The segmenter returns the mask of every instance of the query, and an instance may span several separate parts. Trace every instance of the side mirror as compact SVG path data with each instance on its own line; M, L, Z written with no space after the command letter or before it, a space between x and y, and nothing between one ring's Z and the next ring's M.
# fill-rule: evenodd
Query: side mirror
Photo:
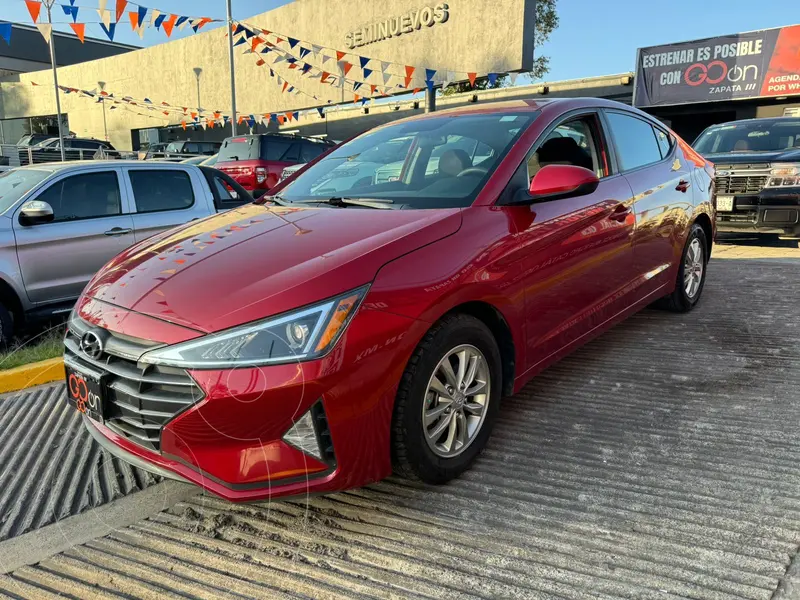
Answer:
M527 197L521 198L512 204L526 204L575 197L589 194L595 191L599 184L599 179L593 171L585 168L573 165L546 165L539 170L531 181Z
M22 207L20 213L20 224L27 226L48 223L54 220L54 215L52 207L45 201L27 201Z

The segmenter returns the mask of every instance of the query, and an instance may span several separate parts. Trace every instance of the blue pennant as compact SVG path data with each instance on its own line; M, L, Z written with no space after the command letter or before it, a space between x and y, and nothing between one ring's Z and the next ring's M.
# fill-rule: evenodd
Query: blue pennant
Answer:
M176 22L175 23L174 27L177 28L189 19L185 16L179 16Z
M432 81L436 73L436 70L432 69L425 69L426 73L426 81Z
M236 46L247 43L246 42L246 38L245 37L241 37L239 40L234 43L234 46Z
M248 29L245 29L245 35L247 39L252 38L255 34L252 30Z
M299 43L299 40L289 37L287 39L292 49Z
M138 22L140 27L143 27L144 21L148 11L148 8L140 5L138 8Z
M489 73L488 76L488 80L489 86L494 86L496 83L498 78L498 74L496 73Z
M61 5L65 15L71 16L74 22L76 22L79 9L80 8L76 6Z
M301 46L300 51L300 58L302 59L304 58L312 51L309 49Z
M111 23L107 28L104 23L100 23L100 26L108 37L110 41L113 41L116 27L117 23Z
M165 19L167 15L165 14L160 14L155 20L154 25L159 30L162 23Z
M355 82L353 85L353 92L358 91L363 84L360 82Z
M320 118L324 118L325 115L323 107L318 107L317 110L319 114Z
M364 79L368 79L371 74L372 74L374 70L372 69L365 68L364 67L363 72Z
M5 40L5 41L10 46L10 41L12 30L12 23L0 23L0 37Z
M234 35L237 35L245 31L245 28L240 24L239 23L234 31Z
M359 57L359 60L361 68L364 69L371 59L367 57Z

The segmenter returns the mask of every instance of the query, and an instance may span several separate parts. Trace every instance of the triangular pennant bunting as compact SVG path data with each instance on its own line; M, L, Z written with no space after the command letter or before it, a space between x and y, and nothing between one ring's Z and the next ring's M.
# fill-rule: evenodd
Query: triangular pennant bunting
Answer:
M127 0L116 0L116 22L119 22L124 12L125 8L127 4Z
M76 35L82 43L84 43L85 35L85 23L71 23L70 26Z
M45 24L39 23L35 25L47 43L49 44L51 40L52 30L52 24Z
M168 19L164 20L162 24L167 37L170 37L174 27L176 21L179 15L171 14Z
M161 24L165 17L158 9L152 9L150 15L151 13L151 25L157 29L159 29Z
M287 39L290 46L293 50L298 44L299 42L300 41L294 38L288 37Z
M301 46L299 53L301 59L303 59L312 51L309 49Z
M138 12L130 11L128 14L131 26L134 31L136 30L139 24L139 19Z
M471 72L467 73L471 86L474 88L477 75L477 73Z
M12 27L11 23L0 23L0 36L6 43L10 45L11 34L12 32Z
M492 87L496 84L498 78L498 74L496 73L488 73L487 77L488 79L489 86Z
M364 79L368 79L373 72L373 69L363 68L363 77Z
M42 4L38 1L30 0L25 0L25 3L28 10L34 23L37 23L40 13Z
M76 22L79 9L79 7L75 6L61 5L65 15L72 17L74 23Z
M188 22L188 17L184 16L179 16L174 26L180 28L178 29L183 29L183 28Z
M426 73L426 78L425 76L426 81L432 81L436 73L436 70L432 69L425 69Z
M368 57L361 57L360 55L359 60L360 66L363 70L364 69L371 59Z
M137 13L138 13L138 21L139 27L143 28L145 25L145 19L149 8L139 5Z
M104 23L99 24L111 42L113 41L116 27L116 23L110 23L108 26Z
M509 74L510 76L510 82L513 87L515 85L519 74L515 72Z

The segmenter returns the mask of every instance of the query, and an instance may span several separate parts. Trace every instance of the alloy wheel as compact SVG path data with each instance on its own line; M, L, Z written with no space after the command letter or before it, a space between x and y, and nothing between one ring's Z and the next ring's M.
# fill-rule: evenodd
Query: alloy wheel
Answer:
M447 352L438 364L429 380L423 405L423 426L426 440L430 449L437 455L444 458L452 458L458 456L474 441L484 422L491 389L490 373L487 361L482 352L474 346L465 344L458 346Z
M693 299L697 294L701 286L705 264L703 248L699 239L696 238L691 241L686 253L684 260L684 289L686 294L689 299Z

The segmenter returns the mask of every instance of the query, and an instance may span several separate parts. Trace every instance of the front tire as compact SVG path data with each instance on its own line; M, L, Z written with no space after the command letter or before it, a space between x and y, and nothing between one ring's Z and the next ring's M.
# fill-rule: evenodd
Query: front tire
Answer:
M708 246L705 232L699 224L695 223L691 228L682 254L677 277L675 289L671 294L661 299L658 304L659 307L675 312L687 312L693 309L701 297L706 278L708 259Z
M492 333L484 323L468 315L459 314L444 317L425 336L410 359L398 389L392 424L392 455L395 472L407 478L435 484L447 482L466 470L485 447L498 412L502 387L502 374L500 352Z

